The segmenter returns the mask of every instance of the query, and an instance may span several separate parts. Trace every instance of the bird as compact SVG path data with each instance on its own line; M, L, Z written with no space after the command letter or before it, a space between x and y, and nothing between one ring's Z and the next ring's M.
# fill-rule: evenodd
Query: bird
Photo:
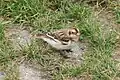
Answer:
M58 50L69 50L73 47L71 46L74 46L74 43L78 42L80 37L80 32L78 28L74 27L69 27L71 28L60 29L53 32L41 33L36 34L35 37L35 38L39 38L45 41L49 44L54 48Z

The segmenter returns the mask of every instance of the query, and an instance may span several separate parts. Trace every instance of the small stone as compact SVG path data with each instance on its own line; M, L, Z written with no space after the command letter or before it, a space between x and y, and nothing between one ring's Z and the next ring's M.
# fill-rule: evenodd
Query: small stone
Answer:
M0 72L0 80L4 80L5 76L5 73L4 72Z
M0 75L5 75L5 73L1 72L0 71Z

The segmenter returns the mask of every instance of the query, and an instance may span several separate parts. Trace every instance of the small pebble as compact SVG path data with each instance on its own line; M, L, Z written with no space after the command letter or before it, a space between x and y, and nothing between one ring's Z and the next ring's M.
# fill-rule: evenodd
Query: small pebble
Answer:
M5 75L5 73L4 72L0 72L0 76Z
M5 73L4 72L0 72L0 80L6 80L4 79L5 77Z

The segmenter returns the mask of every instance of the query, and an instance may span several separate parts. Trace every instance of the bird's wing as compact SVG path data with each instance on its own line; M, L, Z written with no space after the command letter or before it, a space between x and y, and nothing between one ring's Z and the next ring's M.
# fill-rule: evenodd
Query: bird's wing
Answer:
M64 33L60 32L58 33L50 33L47 35L53 39L54 37L54 40L59 40L60 41L62 45L68 45L69 40L70 41L69 37L67 37Z

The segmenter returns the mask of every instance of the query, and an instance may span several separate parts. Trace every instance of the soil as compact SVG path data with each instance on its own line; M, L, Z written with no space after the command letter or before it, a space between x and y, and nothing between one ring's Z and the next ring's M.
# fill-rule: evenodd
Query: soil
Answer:
M20 74L20 80L51 80L48 78L43 76L47 75L46 74L46 73L32 67L34 65L30 64L29 64L24 63L20 64L19 70Z

